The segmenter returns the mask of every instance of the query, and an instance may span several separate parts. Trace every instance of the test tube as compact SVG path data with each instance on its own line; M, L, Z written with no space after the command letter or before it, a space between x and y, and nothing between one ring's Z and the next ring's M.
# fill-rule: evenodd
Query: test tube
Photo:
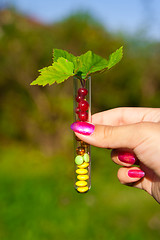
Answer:
M77 192L81 193L85 193L88 192L91 187L91 149L90 145L81 140L74 134L74 154L75 176L75 182L74 186ZM91 78L90 76L85 79L85 80L80 77L78 77L74 76L73 80L74 82L73 86L74 90L74 97L73 95L74 103L74 121L84 121L91 122Z

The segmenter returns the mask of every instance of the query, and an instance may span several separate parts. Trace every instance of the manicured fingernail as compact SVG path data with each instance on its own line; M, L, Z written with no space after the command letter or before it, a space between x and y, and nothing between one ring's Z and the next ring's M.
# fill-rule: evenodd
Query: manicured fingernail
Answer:
M118 155L118 159L123 162L126 163L130 164L134 164L135 162L135 158L134 154L127 152L120 152Z
M140 178L144 177L145 173L146 172L141 171L143 170L132 169L128 171L128 176L132 178Z
M94 132L95 126L92 124L87 122L83 122L79 121L80 122L75 122L71 125L71 129L75 132L85 135L90 135Z

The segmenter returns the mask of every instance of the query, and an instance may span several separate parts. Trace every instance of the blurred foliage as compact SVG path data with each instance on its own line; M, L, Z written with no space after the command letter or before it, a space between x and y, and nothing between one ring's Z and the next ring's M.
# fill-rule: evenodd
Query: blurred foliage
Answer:
M113 35L88 14L75 14L60 22L47 26L9 10L2 10L0 14L0 157L0 239L4 240L13 239L31 240L72 239L111 239L125 239L129 240L140 239L160 239L160 213L158 204L143 192L120 185L116 179L117 168L109 159L109 152L94 148L92 152L93 164L93 178L92 182L93 188L86 195L79 195L73 189L73 161L72 134L69 127L72 121L72 91L72 79L60 85L54 85L50 87L31 87L30 83L39 75L37 70L52 63L52 48L61 48L78 55L90 50L104 57L124 45L124 58L116 67L109 71L92 77L92 113L120 106L138 106L159 107L160 97L160 43L148 41L138 36L129 39L121 34Z

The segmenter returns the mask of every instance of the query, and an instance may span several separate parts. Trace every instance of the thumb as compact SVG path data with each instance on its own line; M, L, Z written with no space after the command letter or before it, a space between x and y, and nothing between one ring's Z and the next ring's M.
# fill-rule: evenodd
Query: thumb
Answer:
M94 125L90 123L86 122L76 122L71 125L71 129L76 133L77 137L86 142L97 147L106 148L128 148L133 149L142 142L144 142L147 137L146 130L145 132L146 128L148 133L148 126L152 123L142 122L134 124L133 124L118 126L98 125Z

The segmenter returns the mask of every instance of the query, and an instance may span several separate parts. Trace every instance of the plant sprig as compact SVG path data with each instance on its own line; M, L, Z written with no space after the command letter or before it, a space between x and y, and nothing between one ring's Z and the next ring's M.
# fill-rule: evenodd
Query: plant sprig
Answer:
M48 84L51 85L56 82L58 84L66 80L70 77L76 75L82 82L86 80L86 78L92 74L97 72L101 72L111 68L115 65L122 59L123 53L123 47L121 47L118 49L110 55L108 60L100 56L95 54L91 51L89 51L82 55L77 57L68 52L64 50L58 49L54 49L53 52L53 61L52 65L39 70L40 74L37 79L32 82L31 85L40 85L44 86Z

